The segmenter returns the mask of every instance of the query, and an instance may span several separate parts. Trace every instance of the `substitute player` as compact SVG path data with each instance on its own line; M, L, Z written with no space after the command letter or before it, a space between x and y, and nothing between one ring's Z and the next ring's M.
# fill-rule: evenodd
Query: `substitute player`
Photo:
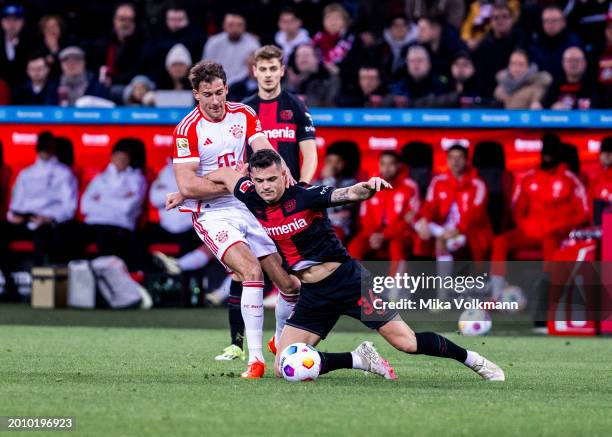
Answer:
M173 164L178 187L183 196L199 200L187 202L181 210L193 212L193 225L199 236L222 264L242 281L241 309L249 352L249 366L242 376L246 378L259 378L265 373L265 367L262 346L263 312L263 278L262 267L281 290L287 293L297 293L297 280L288 276L281 266L281 260L272 241L246 208L224 187L201 177L221 167L235 168L242 163L247 142L255 151L272 147L262 132L259 120L251 108L240 103L226 102L226 96L228 91L225 71L220 64L203 60L192 68L189 75L197 105L174 129L174 151ZM289 308L286 317L290 314Z
M344 188L296 185L286 188L285 179L288 175L278 154L269 150L262 150L255 153L250 160L251 179L229 169L222 169L207 176L211 181L220 182L248 207L275 242L283 258L302 282L300 297L294 312L288 320L278 343L279 351L296 342L304 342L314 346L329 333L342 314L360 319L361 311L359 304L362 276L366 273L358 262L351 258L336 236L325 212L327 208L341 204L366 200L374 196L377 191L391 187L387 182L378 177ZM475 352L464 349L444 337L432 332L414 333L396 312L388 312L384 321L362 321L366 326L376 330L393 346L403 352L449 358L453 358L469 367L484 379L492 381L502 381L506 379L501 368ZM335 354L332 360L323 361L323 372L343 368L361 368L351 353ZM393 369L387 365L385 377L394 379ZM278 364L274 370L279 375Z

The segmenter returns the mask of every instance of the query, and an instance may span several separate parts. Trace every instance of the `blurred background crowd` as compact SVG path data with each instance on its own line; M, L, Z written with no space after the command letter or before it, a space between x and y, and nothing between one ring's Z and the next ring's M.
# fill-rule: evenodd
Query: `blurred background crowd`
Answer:
M473 107L578 109L609 108L612 91L612 9L606 0L494 0L349 0L334 2L325 0L161 1L138 0L128 3L115 1L25 0L20 2L4 1L0 8L1 37L5 42L0 48L0 104L82 106L191 106L193 102L187 76L190 66L204 58L221 62L227 71L231 99L242 100L258 88L251 72L252 54L259 46L272 43L282 47L287 67L285 88L301 96L310 107Z

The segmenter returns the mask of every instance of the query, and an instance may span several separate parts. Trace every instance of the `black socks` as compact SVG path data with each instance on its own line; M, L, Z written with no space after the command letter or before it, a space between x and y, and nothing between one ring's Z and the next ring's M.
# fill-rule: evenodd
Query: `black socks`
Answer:
M439 357L452 358L462 363L466 362L467 356L467 351L446 338L433 332L420 332L415 334L417 342L417 349L416 354L422 354Z
M229 319L231 338L231 343L243 349L244 331L245 327L241 312L242 282L231 280L230 291L228 301Z

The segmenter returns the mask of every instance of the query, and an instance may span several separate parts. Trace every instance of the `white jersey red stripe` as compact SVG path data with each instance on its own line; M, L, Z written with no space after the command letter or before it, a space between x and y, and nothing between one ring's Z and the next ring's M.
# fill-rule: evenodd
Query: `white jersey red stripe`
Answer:
M198 105L175 127L174 134L173 163L177 164L186 163L198 163L197 175L203 176L221 167L230 167L235 168L239 163L243 162L246 155L246 146L259 136L265 137L259 120L253 109L244 104L226 101L224 117L220 120L214 121L207 118ZM187 200L180 209L184 211L193 211L198 212L210 209L229 208L238 206L240 202L235 199L232 194L227 194L211 200L203 201Z

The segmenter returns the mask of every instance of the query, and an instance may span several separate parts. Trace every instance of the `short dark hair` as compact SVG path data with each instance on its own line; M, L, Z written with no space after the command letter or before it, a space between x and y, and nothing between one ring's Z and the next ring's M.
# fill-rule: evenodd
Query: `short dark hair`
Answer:
M448 148L447 153L448 155L451 151L455 151L455 150L459 151L464 154L464 155L467 160L468 156L468 149L465 147L457 143Z
M54 135L48 131L42 131L38 136L36 148L36 152L46 152L55 155L56 149L56 144Z
M392 150L384 150L386 151L382 151L379 156L379 161L382 157L387 156L389 156L394 158L397 161L401 160L400 159L400 157L398 153Z
M298 14L297 9L291 6L287 6L282 8L279 14L279 19L280 17L280 16L286 14L290 14L294 16L299 19L300 19L299 15Z
M273 165L280 166L281 164L281 158L278 153L271 149L264 149L256 152L252 155L249 161L249 165L251 169L254 168L264 169L269 167Z
M227 83L227 77L222 65L216 62L204 60L199 62L190 69L189 79L194 90L198 90L201 82L212 83L216 78L221 79L225 86Z

